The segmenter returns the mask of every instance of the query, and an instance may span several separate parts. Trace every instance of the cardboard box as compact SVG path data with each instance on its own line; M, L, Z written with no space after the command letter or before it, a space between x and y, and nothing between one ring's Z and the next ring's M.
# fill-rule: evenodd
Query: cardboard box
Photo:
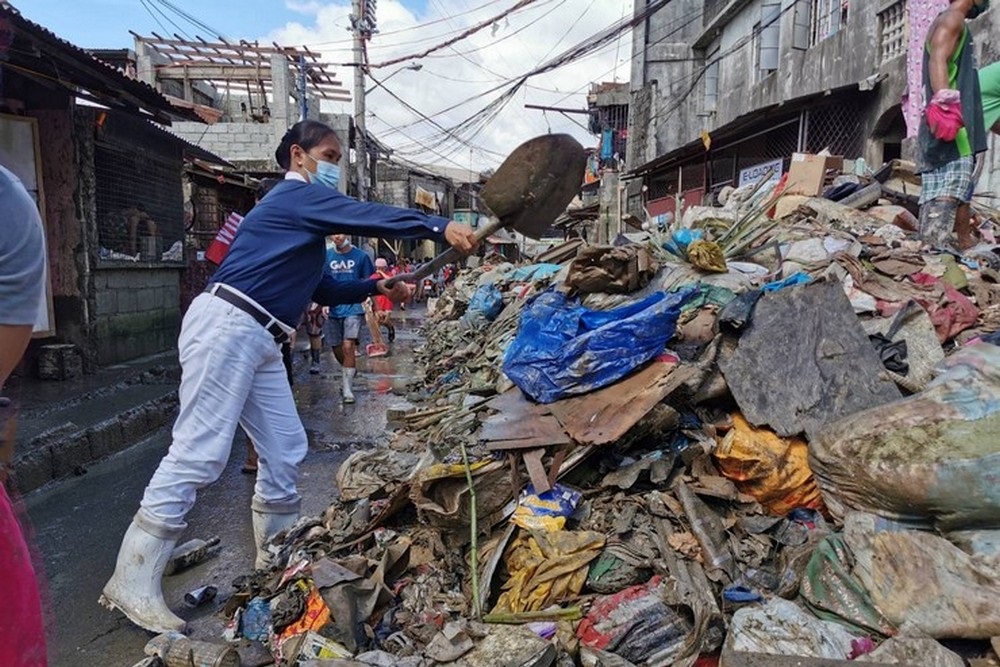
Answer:
M825 176L828 170L841 171L843 164L843 156L823 156L801 153L794 153L791 159L791 164L784 193L812 196L817 196L823 191L825 183Z

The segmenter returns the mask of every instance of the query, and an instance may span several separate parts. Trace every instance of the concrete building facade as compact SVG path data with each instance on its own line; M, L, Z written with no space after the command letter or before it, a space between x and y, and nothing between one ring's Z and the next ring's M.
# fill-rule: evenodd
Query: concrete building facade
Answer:
M673 211L677 204L694 204L724 185L739 184L741 172L758 165L780 161L786 171L792 152L818 152L825 149L848 158L862 158L874 168L893 158L914 156L903 113L903 97L908 94L907 76L910 0L672 0L634 30L627 167L629 211L642 216L644 208L652 215ZM995 10L971 23L981 63L994 61L998 28ZM650 3L636 0L637 14Z

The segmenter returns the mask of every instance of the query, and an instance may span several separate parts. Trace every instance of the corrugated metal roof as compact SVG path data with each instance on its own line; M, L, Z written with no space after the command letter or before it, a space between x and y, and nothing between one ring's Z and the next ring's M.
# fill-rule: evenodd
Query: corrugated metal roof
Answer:
M107 106L135 113L145 112L161 123L169 124L173 118L200 120L193 112L174 108L167 99L151 86L138 80L129 78L112 66L96 58L83 49L61 38L46 28L25 18L18 9L5 0L0 0L0 19L8 20L15 32L15 41L4 63L14 71L59 84L77 93L82 89ZM17 48L18 37L31 42L37 49L26 50Z

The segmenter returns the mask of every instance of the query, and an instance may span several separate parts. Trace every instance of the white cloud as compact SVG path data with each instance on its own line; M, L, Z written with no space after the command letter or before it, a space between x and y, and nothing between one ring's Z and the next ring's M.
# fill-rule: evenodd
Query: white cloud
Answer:
M288 9L294 12L310 15L316 15L324 5L318 0L286 0L285 4Z
M465 40L419 60L421 71L400 70L406 63L372 71L398 96L448 129L463 121L499 95L484 92L527 71L616 22L632 10L633 0L543 0L494 24ZM489 150L504 156L524 140L547 131L571 133L587 146L596 144L596 139L576 123L586 125L587 117L524 109L524 103L584 109L590 83L616 79L628 81L631 38L628 32L598 53L544 75L531 78L497 117L472 139L473 151L452 139L442 139L440 130L418 117L380 88L367 95L369 130L410 160L478 168L497 165L500 159ZM396 0L382 0L378 6L379 33L369 43L369 61L374 64L421 52L500 12L514 2L483 3L479 0L429 0L427 13L418 17ZM290 23L261 39L265 42L310 46L322 52L328 63L352 63L349 1L319 3L314 0L286 0L313 13L314 19L301 23ZM353 68L341 67L335 71L348 90L353 84ZM336 103L327 110L351 113L353 105ZM476 100L451 111L442 111L472 96ZM414 140L427 144L427 149L417 147Z

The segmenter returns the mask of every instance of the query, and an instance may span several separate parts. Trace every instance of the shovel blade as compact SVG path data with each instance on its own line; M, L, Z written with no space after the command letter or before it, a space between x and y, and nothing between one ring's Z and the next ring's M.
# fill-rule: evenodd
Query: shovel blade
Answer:
M490 211L502 221L504 227L512 228L524 235L536 239L540 238L580 191L586 166L586 152L576 139L566 134L550 134L533 138L517 147L504 161L482 189L481 196Z

